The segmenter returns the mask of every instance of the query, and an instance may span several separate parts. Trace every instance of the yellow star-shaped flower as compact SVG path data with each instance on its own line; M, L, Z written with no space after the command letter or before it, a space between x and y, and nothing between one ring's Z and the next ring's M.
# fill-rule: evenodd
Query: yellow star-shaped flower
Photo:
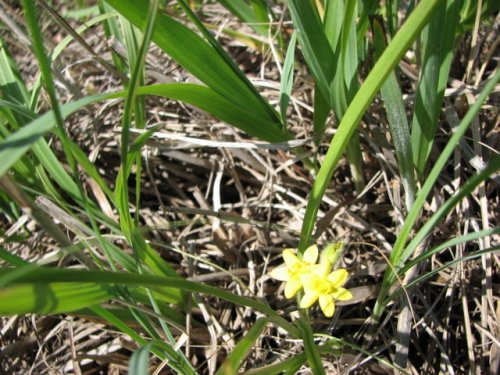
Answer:
M270 274L275 279L286 282L285 289L285 298L293 298L302 287L301 277L310 272L311 269L315 264L318 258L318 249L316 245L308 247L304 253L301 260L291 249L285 249L282 254L285 264L274 269Z
M343 269L337 269L331 273L331 262L323 262L315 267L308 273L302 273L300 281L304 289L304 295L300 302L300 308L307 308L311 306L318 300L321 309L326 317L332 317L335 311L335 300L345 301L352 298L351 292L342 287L348 276L347 270Z

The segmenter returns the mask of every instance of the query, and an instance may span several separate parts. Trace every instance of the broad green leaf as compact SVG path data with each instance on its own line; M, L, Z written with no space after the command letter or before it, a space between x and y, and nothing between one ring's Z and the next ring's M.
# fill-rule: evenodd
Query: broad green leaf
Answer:
M197 84L165 84L146 86L138 89L138 95L155 95L183 101L193 105L213 115L227 123L235 126L253 136L269 142L281 142L291 139L281 131L279 123L275 123L264 120L258 117L247 108L237 106L233 103L210 88L198 85Z

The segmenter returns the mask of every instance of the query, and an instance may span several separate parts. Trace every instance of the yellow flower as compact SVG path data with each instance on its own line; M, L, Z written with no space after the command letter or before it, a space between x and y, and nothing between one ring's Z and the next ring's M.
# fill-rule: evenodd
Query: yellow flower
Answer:
M285 249L282 254L285 264L274 269L270 274L273 278L282 281L286 281L285 290L285 298L293 298L302 287L301 276L302 276L310 272L310 270L315 264L318 258L318 249L316 245L308 247L304 253L302 259L298 258L291 249Z
M331 262L324 262L314 267L311 272L301 274L301 284L303 285L305 293L300 302L300 308L307 308L311 306L319 299L319 304L321 309L326 317L332 317L335 311L335 300L348 300L352 298L351 292L342 287L348 276L348 272L344 269L339 269L331 272Z

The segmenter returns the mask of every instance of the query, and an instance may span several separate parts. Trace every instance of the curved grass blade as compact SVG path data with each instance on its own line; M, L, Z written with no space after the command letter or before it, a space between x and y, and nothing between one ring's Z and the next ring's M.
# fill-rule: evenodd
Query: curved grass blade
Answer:
M0 176L4 174L14 163L32 147L34 143L41 139L45 134L54 128L55 124L55 119L53 111L49 111L37 118L8 137L0 142L0 159L2 162L0 165ZM61 106L61 110L63 117L68 115L93 102L106 98L106 95L97 95L84 98Z
M304 353L300 354L292 357L282 361L280 360L274 364L265 366L247 371L243 372L242 375L273 375L296 374L302 366L306 361L306 357Z
M279 123L274 123L258 117L247 108L238 106L233 103L210 88L198 85L197 84L165 84L146 86L138 89L138 95L157 95L183 101L194 105L201 109L230 124L235 126L249 134L263 140L270 142L282 142L290 140L290 136L283 133L279 127ZM259 123L259 127L255 127L255 123Z
M500 228L494 228L470 233L466 235L454 238L432 249L431 249L409 261L400 269L399 273L402 275L407 271L414 266L447 248L450 248L462 243L470 243L484 237L496 235L500 235Z
M268 11L265 1L252 1L252 5L247 4L244 0L219 0L220 3L231 12L251 27L259 34L264 37L268 37L269 33L269 27L267 24L269 21L266 16Z
M485 255L489 255L500 252L500 246L493 246L486 249L476 251L458 258L446 263L441 266L436 268L425 274L418 276L405 286L405 289L408 290L417 286L421 283L438 274L444 270L459 263L479 258ZM387 303L394 299L400 296L404 292L403 288L399 288L387 298Z
M159 359L164 360L168 358L171 361L170 366L181 374L192 375L196 375L196 373L189 363L185 362L179 353L175 352L168 344L162 341L155 340L150 348L151 352L156 355ZM131 328L121 319L114 313L99 306L92 306L91 310L105 320L109 322L126 334L130 336L133 340L141 345L147 345L148 341L145 340L141 335Z

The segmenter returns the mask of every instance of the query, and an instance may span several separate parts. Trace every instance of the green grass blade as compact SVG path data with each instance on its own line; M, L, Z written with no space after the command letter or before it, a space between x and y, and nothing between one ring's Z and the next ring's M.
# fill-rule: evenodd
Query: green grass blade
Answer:
M269 33L269 26L264 23L270 22L267 18L267 7L264 1L252 1L252 6L243 0L219 0L220 3L232 13L250 26L259 34L264 37L268 37Z
M286 125L287 115L287 111L292 91L294 78L294 70L295 52L296 46L297 34L298 33L294 32L291 37L287 50L284 63L283 68L280 87L280 98L279 103L281 118L281 122Z
M284 360L280 360L274 364L265 366L247 371L244 372L243 375L277 375L292 374L296 374L302 366L306 361L306 357L304 353L293 356Z
M104 286L88 282L61 283L55 282L53 283L38 283L12 286L4 289L0 289L0 300L10 302L0 304L0 315L4 316L9 315L36 313L56 313L69 312L99 303L111 297L109 293Z
M269 322L269 318L259 318L245 336L238 343L221 365L215 375L229 375L236 374L241 366L244 360L249 354L253 346L264 330Z
M422 0L410 16L384 52L360 88L347 110L331 143L312 189L308 202L304 219L299 246L299 251L303 252L311 242L311 237L320 204L326 188L341 157L367 108L387 77L393 69L427 22L440 0Z
M272 319L277 324L286 330L292 335L297 337L300 335L298 329L281 317L272 309L268 305L250 298L240 296L215 287L200 283L185 280L179 277L170 277L142 274L108 272L106 271L92 271L69 269L60 269L36 267L17 275L16 270L0 268L0 280L10 277L10 273L16 273L15 278L11 277L10 284L17 284L36 283L44 284L54 282L83 282L81 283L89 282L104 285L119 285L149 287L153 288L166 286L179 289L186 291L211 295L239 305L251 307L265 314ZM50 298L50 295L41 295L35 296L42 299ZM10 309L10 314L16 314L15 310ZM10 308L5 305L5 309Z
M412 125L411 139L414 163L419 176L423 174L433 144L445 91L453 54L452 48L455 37L455 31L459 22L459 13L461 6L461 0L442 1L436 13L422 33L421 41L422 47L423 63L419 85L416 95L415 107Z
M495 156L482 171L470 178L461 186L460 190L451 197L434 213L430 219L426 220L424 225L398 257L398 265L404 264L411 256L414 252L416 248L430 233L437 225L450 211L454 207L467 195L472 193L477 186L488 178L496 173L500 168L500 156Z
M330 103L338 121L341 121L351 101L359 86L357 74L358 58L357 52L356 21L356 2L352 1L348 2L340 1L330 1L326 4L324 24L324 30L333 51L333 59L331 63L331 69L334 73L332 82L330 84ZM346 149L347 157L350 164L350 168L356 187L356 192L361 192L364 186L362 170L362 162L361 147L357 131L352 137Z
M313 125L314 133L317 134L325 130L326 122L331 111L331 108L328 102L319 90L314 90L314 106L313 121ZM321 141L320 139L317 141L318 145Z
M192 11L188 5L187 5L185 0L177 0L192 22L194 23L205 38L210 44L213 49L232 71L235 76L245 85L248 91L256 100L260 106L260 108L254 108L257 110L262 109L266 112L269 119L276 122L280 120L274 108L259 94L257 90L226 52L212 34ZM248 105L248 103L242 103L244 105Z
M20 257L12 253L5 249L0 247L0 259L1 259L10 264L14 266L20 267L28 265L29 263Z
M35 9L37 9L33 0L22 0L24 14L32 39L32 47L39 63L41 73L46 90L49 97L56 125L56 134L60 139L62 144L63 150L75 178L77 176L75 164L71 154L67 148L67 135L65 131L63 115L60 107L55 88L55 84L53 80L50 62L45 52L42 34L38 24L38 17Z
M297 326L300 330L304 346L304 351L311 370L314 375L321 375L325 374L324 368L319 349L315 342L312 330L311 325L305 318L301 317L296 322Z
M387 115L389 125L398 163L400 173L405 195L406 208L409 210L413 204L416 192L415 176L410 138L410 131L400 87L394 72L392 72L384 83L381 88L381 93ZM383 30L383 25L380 19L374 18L372 24L372 30L374 37L375 54L378 59L386 46Z
M156 340L151 342L154 344L150 347L150 351L156 355L161 360L165 360L167 359L171 362L168 364L180 374L195 375L196 373L189 364L186 364L181 357L179 353L175 352L167 343ZM110 323L132 338L136 342L141 345L146 345L148 342L138 333L133 329L118 316L110 311L99 306L92 306L91 310L96 314Z
M19 72L7 50L7 49L0 37L0 91L2 94L2 98L18 105L24 105L29 102L29 95ZM28 118L21 112L14 112L13 115L16 120L12 125L19 124L13 128L18 128L20 124L29 121L29 116ZM5 110L2 105L1 111Z
M403 265L401 261L407 240L424 205L442 170L446 164L453 151L479 111L483 103L500 80L500 71L497 71L496 75L488 81L477 100L464 117L446 145L433 167L421 189L399 233L392 250L390 259L392 264L397 268ZM374 317L379 318L385 306L383 302L386 294L393 282L395 277L391 267L386 270L382 284L382 288L379 294L376 305L374 309ZM480 173L467 182L467 184L478 183L477 179L484 178L484 174ZM495 165L490 163L490 168L495 168ZM498 157L494 161L498 164ZM405 258L409 253L405 252Z
M149 375L149 354L153 344L154 343L150 342L143 346L134 352L131 357L129 362L128 371L129 374L145 375Z
M135 57L134 64L128 88L123 111L121 137L121 169L116 182L115 195L116 203L120 218L120 225L125 236L130 244L132 244L132 237L131 233L134 229L135 225L133 223L129 207L128 183L129 173L129 145L130 129L132 126L132 119L136 106L137 90L142 79L145 60L152 35L158 9L158 1L152 1L149 8L146 18L146 22L143 39L137 52L134 46L135 42L135 35L133 29L129 28L127 33L125 30L125 37L129 44L129 58ZM144 113L139 113L135 112L135 119L139 118ZM124 26L130 26L127 21Z
M263 140L270 142L282 142L290 139L290 137L282 132L279 123L275 123L264 120L253 113L247 108L238 106L208 87L190 84L161 84L143 87L138 89L138 95L157 95L183 101L192 104L201 109L211 114L227 123L235 126L251 135ZM254 126L259 123L259 127Z
M409 289L416 287L423 282L431 278L440 273L444 270L457 264L479 258L488 255L495 254L500 252L500 246L493 246L486 249L475 251L471 253L465 255L459 258L456 258L438 267L437 267L426 273L417 277L405 286L405 291L402 287L398 289L387 298L387 302L393 300Z

